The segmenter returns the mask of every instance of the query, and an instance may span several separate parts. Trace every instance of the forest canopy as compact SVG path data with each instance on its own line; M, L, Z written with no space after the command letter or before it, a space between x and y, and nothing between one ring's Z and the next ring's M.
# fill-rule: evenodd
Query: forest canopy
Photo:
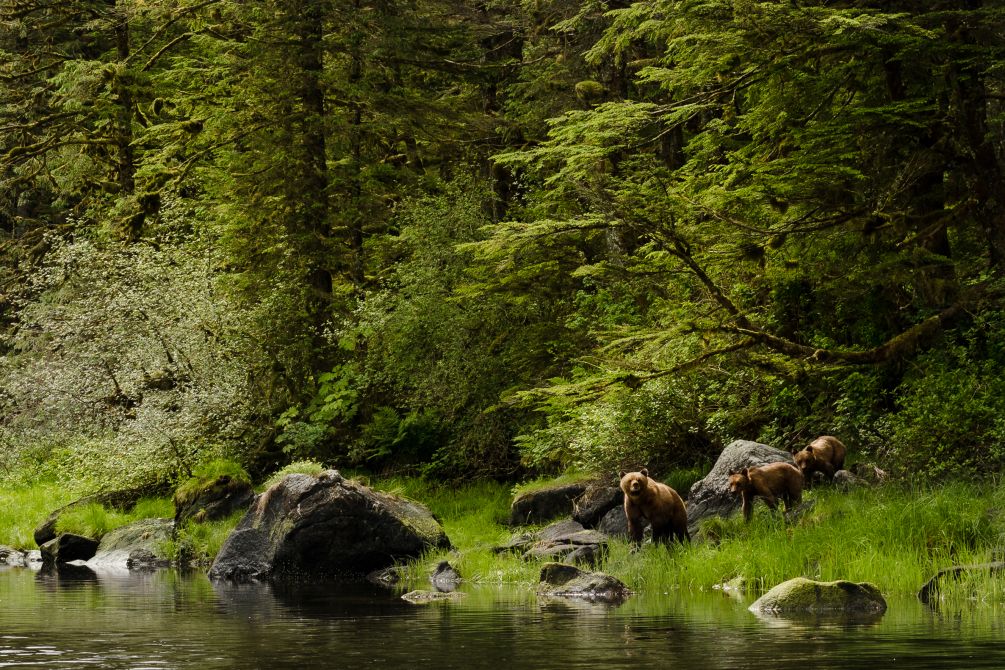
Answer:
M646 463L655 471L707 464L733 438L755 439L788 450L823 434L839 435L855 455L918 478L981 476L1005 466L1005 5L987 1L883 2L456 0L0 0L0 466L6 474L76 472L96 484L177 481L206 460L229 456L260 475L297 460L439 478L508 478L574 468L607 473Z

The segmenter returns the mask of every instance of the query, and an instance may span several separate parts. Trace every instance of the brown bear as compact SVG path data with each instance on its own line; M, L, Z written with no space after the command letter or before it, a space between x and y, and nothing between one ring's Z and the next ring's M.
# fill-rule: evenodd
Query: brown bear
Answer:
M832 436L821 436L793 456L796 466L801 470L807 485L811 483L814 472L822 472L827 480L833 480L834 474L843 467L846 454L846 447L840 440Z
M685 503L674 489L649 477L648 470L644 468L637 472L621 472L620 486L624 494L624 509L628 524L630 537L637 549L642 543L644 528L642 518L648 519L652 527L652 542L667 542L671 537L677 541L690 540L687 524L687 513Z
M731 492L742 495L742 509L745 521L750 522L753 512L753 498L760 495L771 509L776 509L778 496L785 500L785 512L790 512L793 506L801 501L804 478L799 469L792 465L784 462L778 462L756 467L746 468L736 473L730 473L729 484Z

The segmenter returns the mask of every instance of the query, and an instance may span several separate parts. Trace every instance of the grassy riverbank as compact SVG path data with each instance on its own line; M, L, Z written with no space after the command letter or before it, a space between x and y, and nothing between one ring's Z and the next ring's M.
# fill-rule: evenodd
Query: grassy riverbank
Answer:
M1005 510L998 504L1005 493L1005 485L952 483L926 489L906 489L895 485L844 492L822 487L805 495L813 506L792 524L758 503L752 523L744 524L740 518L707 521L700 539L685 546L646 546L634 554L625 540L612 540L609 554L598 568L621 579L637 592L652 593L676 589L709 590L728 582L739 582L756 592L798 575L821 580L843 579L873 582L886 594L913 594L938 569L957 564L982 563L998 559L1005 550ZM496 555L491 549L505 542L516 530L506 525L514 488L505 484L482 482L453 488L417 479L363 480L367 484L423 502L442 522L455 550L433 552L407 565L408 577L418 585L439 560L449 560L470 583L537 583L541 563L507 553ZM30 487L0 490L0 544L33 549L32 531L52 510L78 497L73 487L38 482ZM79 532L98 534L138 518L172 515L171 502L166 499L145 499L129 512L117 512L89 504L60 522ZM241 515L223 521L186 526L179 534L171 551L175 555L205 563L218 549ZM977 574L948 585L943 594L948 597L1005 603L1005 579Z
M754 590L761 590L798 575L823 580L871 581L888 594L913 594L937 569L956 564L992 561L1005 546L1005 512L998 504L1005 490L1001 485L956 483L928 489L906 489L894 486L845 492L823 488L806 494L814 506L795 523L787 523L758 503L753 522L745 525L739 517L705 523L704 538L688 545L664 547L648 544L634 554L626 541L615 540L599 569L620 578L640 593L678 589L707 590L735 580ZM459 490L430 486L417 481L375 483L426 503L441 520L456 549L452 552L435 552L410 564L410 575L419 580L440 560L448 560L468 579L475 582L537 582L540 563L524 561L513 555L496 555L490 550L507 539L514 531L505 525L510 497L509 486L484 483ZM946 596L998 601L1003 599L1002 579L978 575L946 587Z

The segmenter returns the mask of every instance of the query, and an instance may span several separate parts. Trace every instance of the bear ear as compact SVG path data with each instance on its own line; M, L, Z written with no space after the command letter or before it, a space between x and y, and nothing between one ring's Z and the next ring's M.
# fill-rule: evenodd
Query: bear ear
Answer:
M619 476L620 478L624 478L626 476L627 472L623 470L620 470L619 472Z
M805 449L806 452L809 453L813 453L814 449L812 445L808 445Z
M745 478L746 477L749 475L749 468L744 467L738 474L742 474Z
M649 475L647 468L642 468L639 473L646 477L650 476Z

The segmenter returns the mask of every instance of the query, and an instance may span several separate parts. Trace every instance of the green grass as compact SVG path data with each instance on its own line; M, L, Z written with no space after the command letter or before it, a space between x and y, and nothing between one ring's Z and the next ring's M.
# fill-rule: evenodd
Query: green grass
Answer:
M180 564L195 566L209 566L222 547L227 538L246 513L243 511L238 511L224 519L199 523L190 521L178 528L174 539L169 541L164 549L165 554Z
M71 488L52 482L38 482L29 487L18 487L0 491L0 543L20 549L35 549L33 534L35 528L45 521L52 511L72 501L78 497Z

